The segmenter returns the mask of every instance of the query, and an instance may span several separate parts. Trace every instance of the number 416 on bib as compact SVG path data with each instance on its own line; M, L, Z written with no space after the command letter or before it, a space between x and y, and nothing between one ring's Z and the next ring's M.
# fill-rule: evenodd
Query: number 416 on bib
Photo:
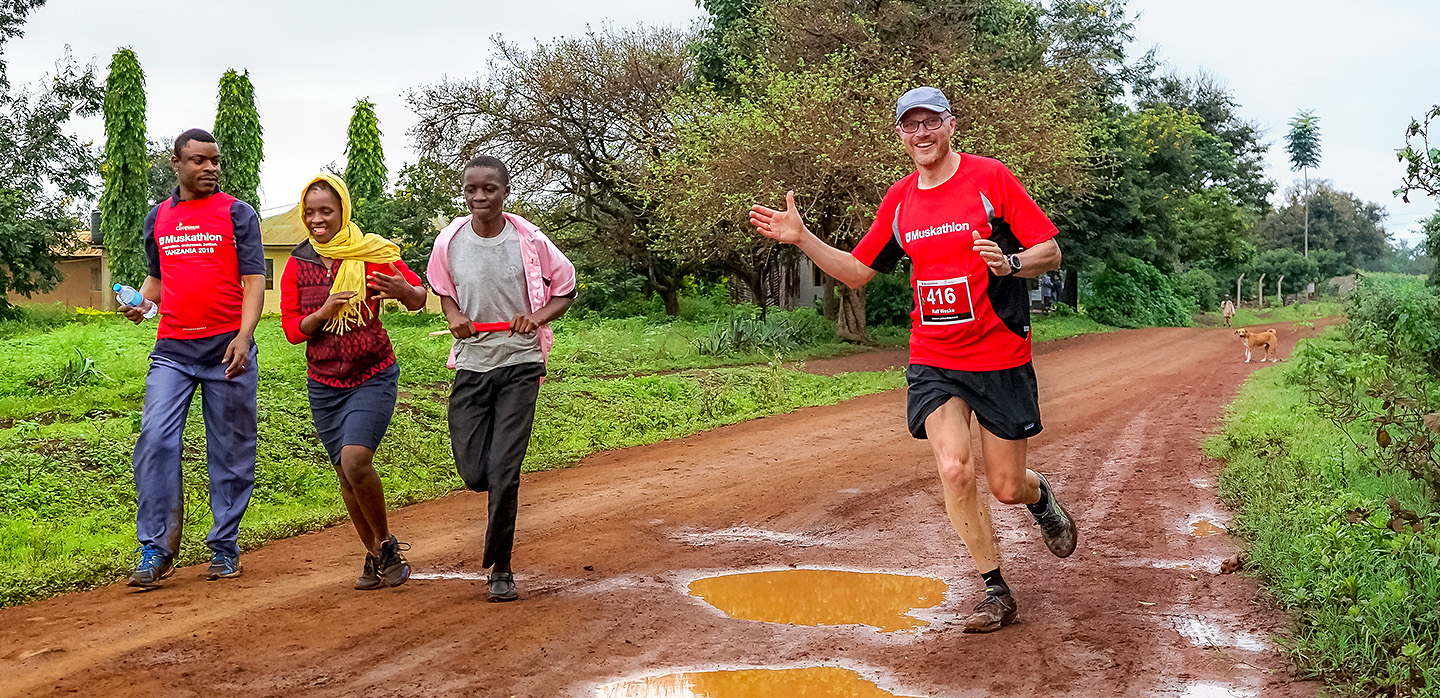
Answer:
M931 281L919 279L916 283L917 306L920 312L921 325L942 325L968 322L974 319L968 276L950 279Z

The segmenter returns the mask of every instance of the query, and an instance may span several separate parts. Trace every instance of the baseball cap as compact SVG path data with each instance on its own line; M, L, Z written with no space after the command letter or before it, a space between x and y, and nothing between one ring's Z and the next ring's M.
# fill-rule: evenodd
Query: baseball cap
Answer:
M949 101L939 89L927 86L923 86L912 89L900 97L896 106L896 122L898 123L907 111L917 108L922 108L939 113L951 110Z

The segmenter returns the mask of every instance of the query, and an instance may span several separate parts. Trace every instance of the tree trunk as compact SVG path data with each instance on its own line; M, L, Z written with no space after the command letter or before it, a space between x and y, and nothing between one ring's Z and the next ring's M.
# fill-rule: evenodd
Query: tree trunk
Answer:
M666 315L670 317L678 317L679 313L678 290L667 289L659 291L659 294L662 299L664 306Z
M822 311L824 319L833 322L837 322L837 304L835 296L836 288L836 280L828 274L822 273Z
M750 292L752 297L752 301L759 307L760 313L760 317L763 321L767 316L767 309L766 288L765 281L766 275L763 269L757 273L745 273L740 275Z
M1074 268L1063 269L1063 286L1060 295L1061 302L1067 304L1072 308L1078 310L1078 270Z
M844 285L839 285L839 305L837 323L837 332L844 341L866 344L870 343L866 331L865 288L853 289Z

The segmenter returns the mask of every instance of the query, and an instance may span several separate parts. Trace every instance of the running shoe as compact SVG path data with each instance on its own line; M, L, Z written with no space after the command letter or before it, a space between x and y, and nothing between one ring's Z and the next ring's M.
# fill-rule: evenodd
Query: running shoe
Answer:
M400 551L409 549L409 545L400 542L391 534L386 541L382 543L379 557L376 563L376 571L384 586L393 588L403 584L409 579L411 568Z
M1017 604L1007 587L987 587L985 597L976 607L973 613L964 622L964 633L986 633L998 630L1005 625L1013 623L1018 611Z
M358 590L371 590L378 589L384 586L381 578L377 570L379 558L376 556L367 552L365 557L365 561L361 576L355 582L354 588Z
M138 549L141 554L141 560L126 582L128 586L144 588L155 588L160 586L159 582L173 572L173 557L164 554L158 548L147 544Z
M1070 556L1075 550L1078 539L1078 531L1073 519L1065 508L1058 502L1048 481L1044 475L1037 473L1042 494L1041 500L1034 505L1030 505L1030 510L1041 530L1043 539L1049 550L1056 556L1062 558Z
M235 578L241 575L242 569L238 557L219 553L214 553L206 574L207 578L211 580Z
M488 579L488 590L489 600L493 602L506 602L518 599L518 592L512 572L492 572Z

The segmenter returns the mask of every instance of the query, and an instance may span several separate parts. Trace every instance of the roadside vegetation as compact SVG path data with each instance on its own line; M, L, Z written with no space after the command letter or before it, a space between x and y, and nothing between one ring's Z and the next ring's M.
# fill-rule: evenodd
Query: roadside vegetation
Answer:
M108 312L12 309L0 326L0 605L11 605L112 581L132 565L135 496L130 461L138 427L154 325L138 327ZM670 319L662 313L623 318L584 316L560 320L525 470L567 467L590 453L680 437L727 424L901 387L902 371L816 376L782 363L846 355L871 348L839 342L834 326L809 309L761 314L757 309L684 298L689 319ZM257 486L240 533L246 550L271 540L322 527L345 517L334 474L313 431L305 394L303 348L286 343L277 318L265 318L257 330L261 372ZM445 409L452 373L443 365L451 340L427 334L445 326L438 314L385 316L402 370L400 402L377 461L391 507L430 499L460 487L450 453ZM203 425L196 399L184 436L187 519L180 560L190 564L205 558L203 536L209 525ZM1050 338L1110 329L1081 317L1036 318L1036 337ZM904 328L872 328L881 348L902 348L908 339Z
M1371 275L1345 301L1347 324L1301 344L1287 365L1256 372L1233 405L1223 431L1206 443L1206 453L1227 463L1220 477L1220 495L1236 513L1234 530L1249 541L1248 566L1294 618L1294 633L1283 641L1302 674L1324 679L1336 695L1440 696L1440 451L1440 297L1418 277Z

